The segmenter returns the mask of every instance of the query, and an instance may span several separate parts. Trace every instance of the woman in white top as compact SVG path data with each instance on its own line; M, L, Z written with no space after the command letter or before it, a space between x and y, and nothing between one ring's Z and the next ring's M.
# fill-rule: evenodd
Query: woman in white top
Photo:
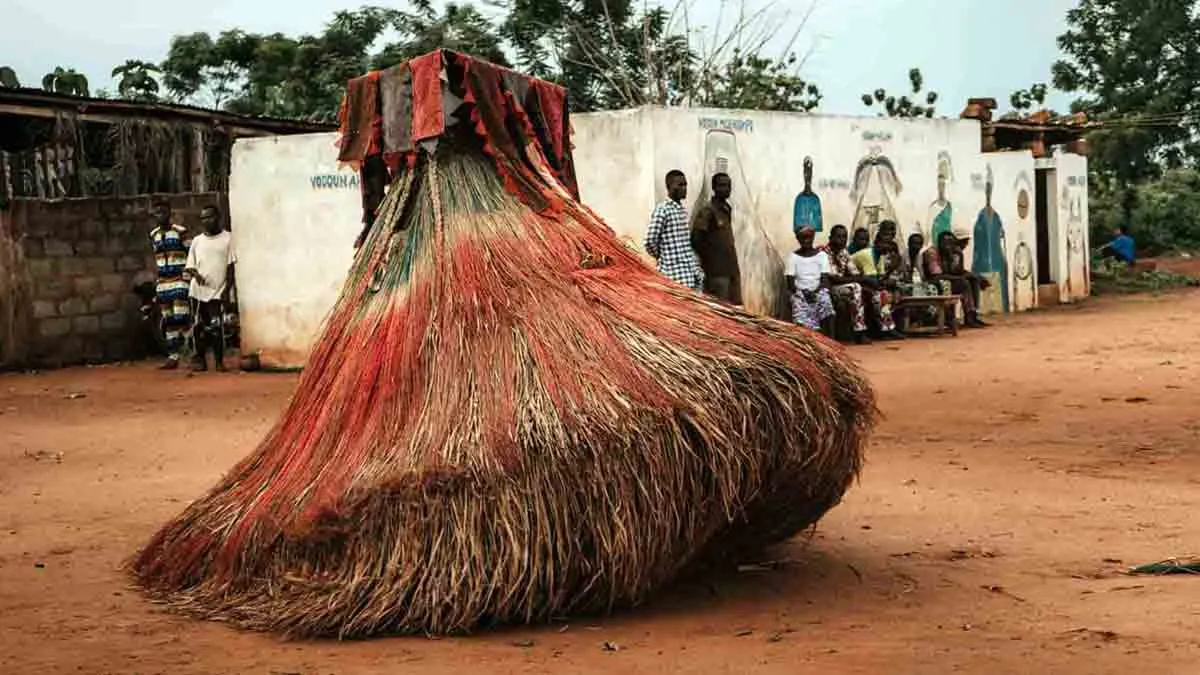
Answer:
M835 312L828 287L828 280L831 273L831 265L826 253L814 247L815 231L812 227L803 227L795 235L800 246L790 255L786 273L787 286L791 293L793 321L812 330L821 330L831 337Z

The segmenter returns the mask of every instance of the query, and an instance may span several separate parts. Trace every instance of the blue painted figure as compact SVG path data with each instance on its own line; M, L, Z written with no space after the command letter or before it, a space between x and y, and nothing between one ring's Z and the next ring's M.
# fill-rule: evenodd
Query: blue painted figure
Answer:
M794 214L793 225L794 233L798 234L803 227L810 227L816 232L821 232L823 228L822 213L820 198L812 191L813 163L811 157L805 157L803 162L804 182L804 188L796 197L794 203Z
M991 286L982 293L980 311L985 313L1008 312L1010 308L1009 302L1008 273L1003 226L999 215L992 206L993 175L990 164L987 168L985 191L985 206L980 211L976 219L973 232L973 242L972 271L978 276L989 281Z

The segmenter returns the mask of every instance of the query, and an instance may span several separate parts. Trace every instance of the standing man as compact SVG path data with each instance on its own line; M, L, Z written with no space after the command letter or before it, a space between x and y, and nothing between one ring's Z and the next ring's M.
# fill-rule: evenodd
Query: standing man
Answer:
M680 170L671 170L665 175L668 198L654 209L643 245L647 253L657 261L657 271L676 282L699 292L702 288L703 274L690 241L688 215L682 204L687 195L687 179Z
M205 232L192 241L188 255L186 271L191 277L189 292L195 312L193 333L196 349L194 371L207 371L207 353L211 348L214 358L214 368L218 371L225 371L223 359L225 305L233 279L233 270L235 259L231 246L231 234L223 229L218 210L214 205L202 208L200 219Z
M188 255L189 244L185 227L172 223L170 204L161 200L154 203L152 210L156 225L149 234L154 254L157 276L155 295L161 316L161 328L168 356L161 368L167 370L177 369L186 344L190 321L190 312L188 296L188 284L184 276Z
M711 180L712 197L709 202L700 207L693 220L690 239L692 247L697 254L704 277L704 290L711 295L736 305L741 305L740 276L734 236L732 230L732 206L728 200L731 193L731 179L726 173L715 173Z

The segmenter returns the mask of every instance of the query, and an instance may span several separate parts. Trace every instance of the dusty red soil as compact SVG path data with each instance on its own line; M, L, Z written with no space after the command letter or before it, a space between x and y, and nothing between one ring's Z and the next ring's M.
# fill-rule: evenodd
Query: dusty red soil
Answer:
M1126 565L1200 552L1200 360L1200 292L1110 300L1012 318L982 333L855 349L878 388L886 418L874 439L863 478L810 538L800 538L774 552L779 568L678 585L642 608L607 617L577 617L557 626L513 629L454 639L393 638L356 642L293 642L166 614L127 587L118 565L149 536L252 447L269 426L295 384L294 375L215 375L189 377L137 364L0 378L0 673L291 673L309 675L387 673L884 673L1197 673L1200 667L1200 577L1124 577Z

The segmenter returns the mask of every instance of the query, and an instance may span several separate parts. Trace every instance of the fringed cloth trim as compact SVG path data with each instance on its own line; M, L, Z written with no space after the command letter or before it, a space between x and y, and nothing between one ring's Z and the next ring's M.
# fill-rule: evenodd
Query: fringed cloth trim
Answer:
M513 121L528 138L537 138L525 112L502 86L498 71L468 62L463 64L465 69L466 92L464 100L471 107L470 114L475 130L484 143L484 150L494 161L507 191L539 214L550 216L561 214L565 201L555 194L551 186L544 184L532 169L530 159L522 151L541 156L541 150L535 142L526 142L523 148L518 146L518 139L509 134L506 121ZM543 154L539 159L545 162Z
M445 84L450 77L452 91L462 90L465 103L471 106L470 119L473 129L483 141L485 152L492 158L507 190L537 212L551 217L561 213L564 207L562 195L578 199L570 142L565 89L464 55L439 49L384 71L375 71L350 81L340 112L339 161L361 171L365 223L369 226L384 195L373 193L381 179L387 184L403 172L415 168L419 142L438 138L446 132ZM382 167L370 168L369 158L382 154ZM384 176L367 175L385 166Z
M338 161L355 165L368 157L379 153L381 149L382 116L379 97L379 71L374 71L362 77L353 79L348 83L346 95L339 113L340 120Z

